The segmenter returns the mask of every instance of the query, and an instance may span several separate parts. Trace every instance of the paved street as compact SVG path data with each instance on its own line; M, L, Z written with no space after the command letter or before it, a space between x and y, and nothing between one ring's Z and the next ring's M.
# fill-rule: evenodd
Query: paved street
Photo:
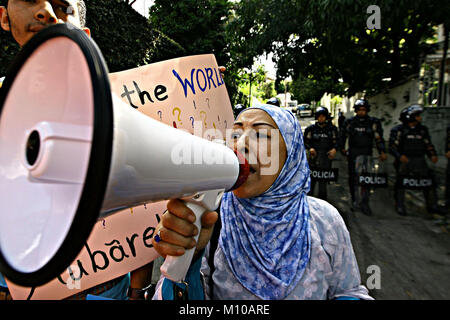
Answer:
M328 186L329 202L337 208L343 217L350 232L361 275L362 283L366 285L373 272L366 269L370 266L378 266L380 271L380 289L370 290L370 294L376 299L384 300L391 299L450 299L450 243L450 237L448 227L439 217L430 216L425 210L422 192L407 192L407 200L406 204L409 215L405 217L399 215L394 211L393 184L391 179L387 189L378 189L371 195L370 204L373 211L373 216L366 216L359 212L351 212L350 207L350 199L347 178L347 162L339 153L332 166L339 168L339 181ZM303 129L315 120L312 118L300 119ZM389 176L393 179L392 164L392 157L388 161ZM439 197L443 200L443 187L439 191Z

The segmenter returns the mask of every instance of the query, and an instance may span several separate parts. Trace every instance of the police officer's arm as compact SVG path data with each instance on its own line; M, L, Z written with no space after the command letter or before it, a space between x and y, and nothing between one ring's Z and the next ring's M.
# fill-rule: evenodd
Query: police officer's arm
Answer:
M389 142L389 151L396 159L400 159L401 155L399 151L400 142L401 134L400 126L395 126L397 127L392 128L390 133Z
M304 137L304 141L305 149L308 150L311 148L311 137L312 139L311 130L311 126L308 126L305 130Z
M381 154L386 152L385 143L383 136L383 131L381 123L377 118L374 122L374 127L376 147L380 155Z
M429 158L437 157L437 154L433 144L432 144L430 135L429 134L427 127L423 126L423 133L424 141L426 148L427 156L428 154Z
M338 131L336 126L332 125L331 128L331 137L330 135L332 145L330 150L328 150L328 158L332 160L335 156L338 149L338 144L339 146L338 139Z
M344 122L342 129L343 130L340 130L339 144L339 148L344 155L346 155L346 152L345 147L347 138L350 119L346 119Z
M312 142L312 134L313 126L315 125L311 125L305 129L304 142L306 150L310 152L311 157L315 157L316 155L316 151L313 147Z
M337 127L333 125L332 134L332 145L335 150L339 150L339 135Z
M447 128L447 136L445 149L446 157L450 159L450 124Z

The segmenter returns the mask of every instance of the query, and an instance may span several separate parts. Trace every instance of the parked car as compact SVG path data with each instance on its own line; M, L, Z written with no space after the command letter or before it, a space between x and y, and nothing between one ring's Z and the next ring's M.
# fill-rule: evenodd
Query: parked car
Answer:
M288 101L287 103L287 107L285 107L293 113L293 114L297 114L297 110L298 104L297 106L297 101Z
M295 115L297 115L297 107L292 107L288 106L286 107L285 108L285 109L290 111L291 112Z
M297 107L297 115L300 117L312 117L313 115L313 111L310 105L306 104L302 104Z

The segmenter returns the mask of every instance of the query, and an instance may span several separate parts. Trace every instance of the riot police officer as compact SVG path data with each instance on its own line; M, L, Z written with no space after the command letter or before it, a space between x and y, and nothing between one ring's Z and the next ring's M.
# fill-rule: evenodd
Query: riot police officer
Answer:
M427 209L429 213L439 213L443 210L437 206L437 195L434 176L432 171L428 167L425 158L425 154L429 157L433 163L437 163L438 158L430 137L427 127L421 124L421 114L424 110L421 105L414 104L402 110L399 118L402 123L392 128L389 140L389 151L395 158L394 166L397 173L397 179L394 188L394 195L397 213L401 215L407 215L404 203L405 193L405 188L403 185L403 178L412 174L419 176L424 175L430 178L434 185L423 189Z
M269 99L268 99L266 103L267 104L276 106L280 107L281 105L280 100L278 98L274 97L273 97Z
M304 140L305 147L309 154L308 159L311 169L331 169L332 158L333 160L338 149L338 128L332 124L330 120L331 118L328 110L324 107L321 106L316 109L315 114L316 123L309 126L305 129ZM327 181L319 181L319 198L326 200L327 198ZM312 178L311 182L310 195L312 195L316 184L316 180Z
M445 150L445 156L446 156L448 160L446 174L446 189L445 193L446 199L446 204L447 210L450 206L450 125L448 125L447 128L447 134Z
M241 104L238 104L233 107L234 118L238 118L237 117L241 111L245 109L245 106Z
M384 140L383 136L383 132L380 120L374 117L370 117L368 114L370 111L370 103L365 99L360 99L355 102L354 106L355 116L345 120L342 130L340 132L340 141L341 151L348 159L349 186L352 200L353 207L355 208L359 205L363 213L367 215L371 215L371 210L368 203L368 199L359 204L355 202L356 172L355 168L356 162L356 158L361 155L372 156L373 142L375 141L376 147L379 153L381 162L387 159ZM348 150L344 149L348 137L349 139Z

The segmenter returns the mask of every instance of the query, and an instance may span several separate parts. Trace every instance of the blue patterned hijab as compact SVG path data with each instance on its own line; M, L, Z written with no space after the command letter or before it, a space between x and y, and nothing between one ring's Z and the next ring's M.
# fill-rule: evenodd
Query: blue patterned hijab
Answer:
M243 286L251 292L262 299L285 299L296 286L302 276L310 257L310 239L309 208L307 201L307 193L310 188L310 173L303 142L303 137L300 124L292 113L278 107L264 105L250 109L261 109L270 115L277 125L285 142L287 149L287 159L277 179L269 189L257 197L246 199L238 198L231 192L225 194L221 206L221 218L222 226L219 242L221 248L234 275Z

